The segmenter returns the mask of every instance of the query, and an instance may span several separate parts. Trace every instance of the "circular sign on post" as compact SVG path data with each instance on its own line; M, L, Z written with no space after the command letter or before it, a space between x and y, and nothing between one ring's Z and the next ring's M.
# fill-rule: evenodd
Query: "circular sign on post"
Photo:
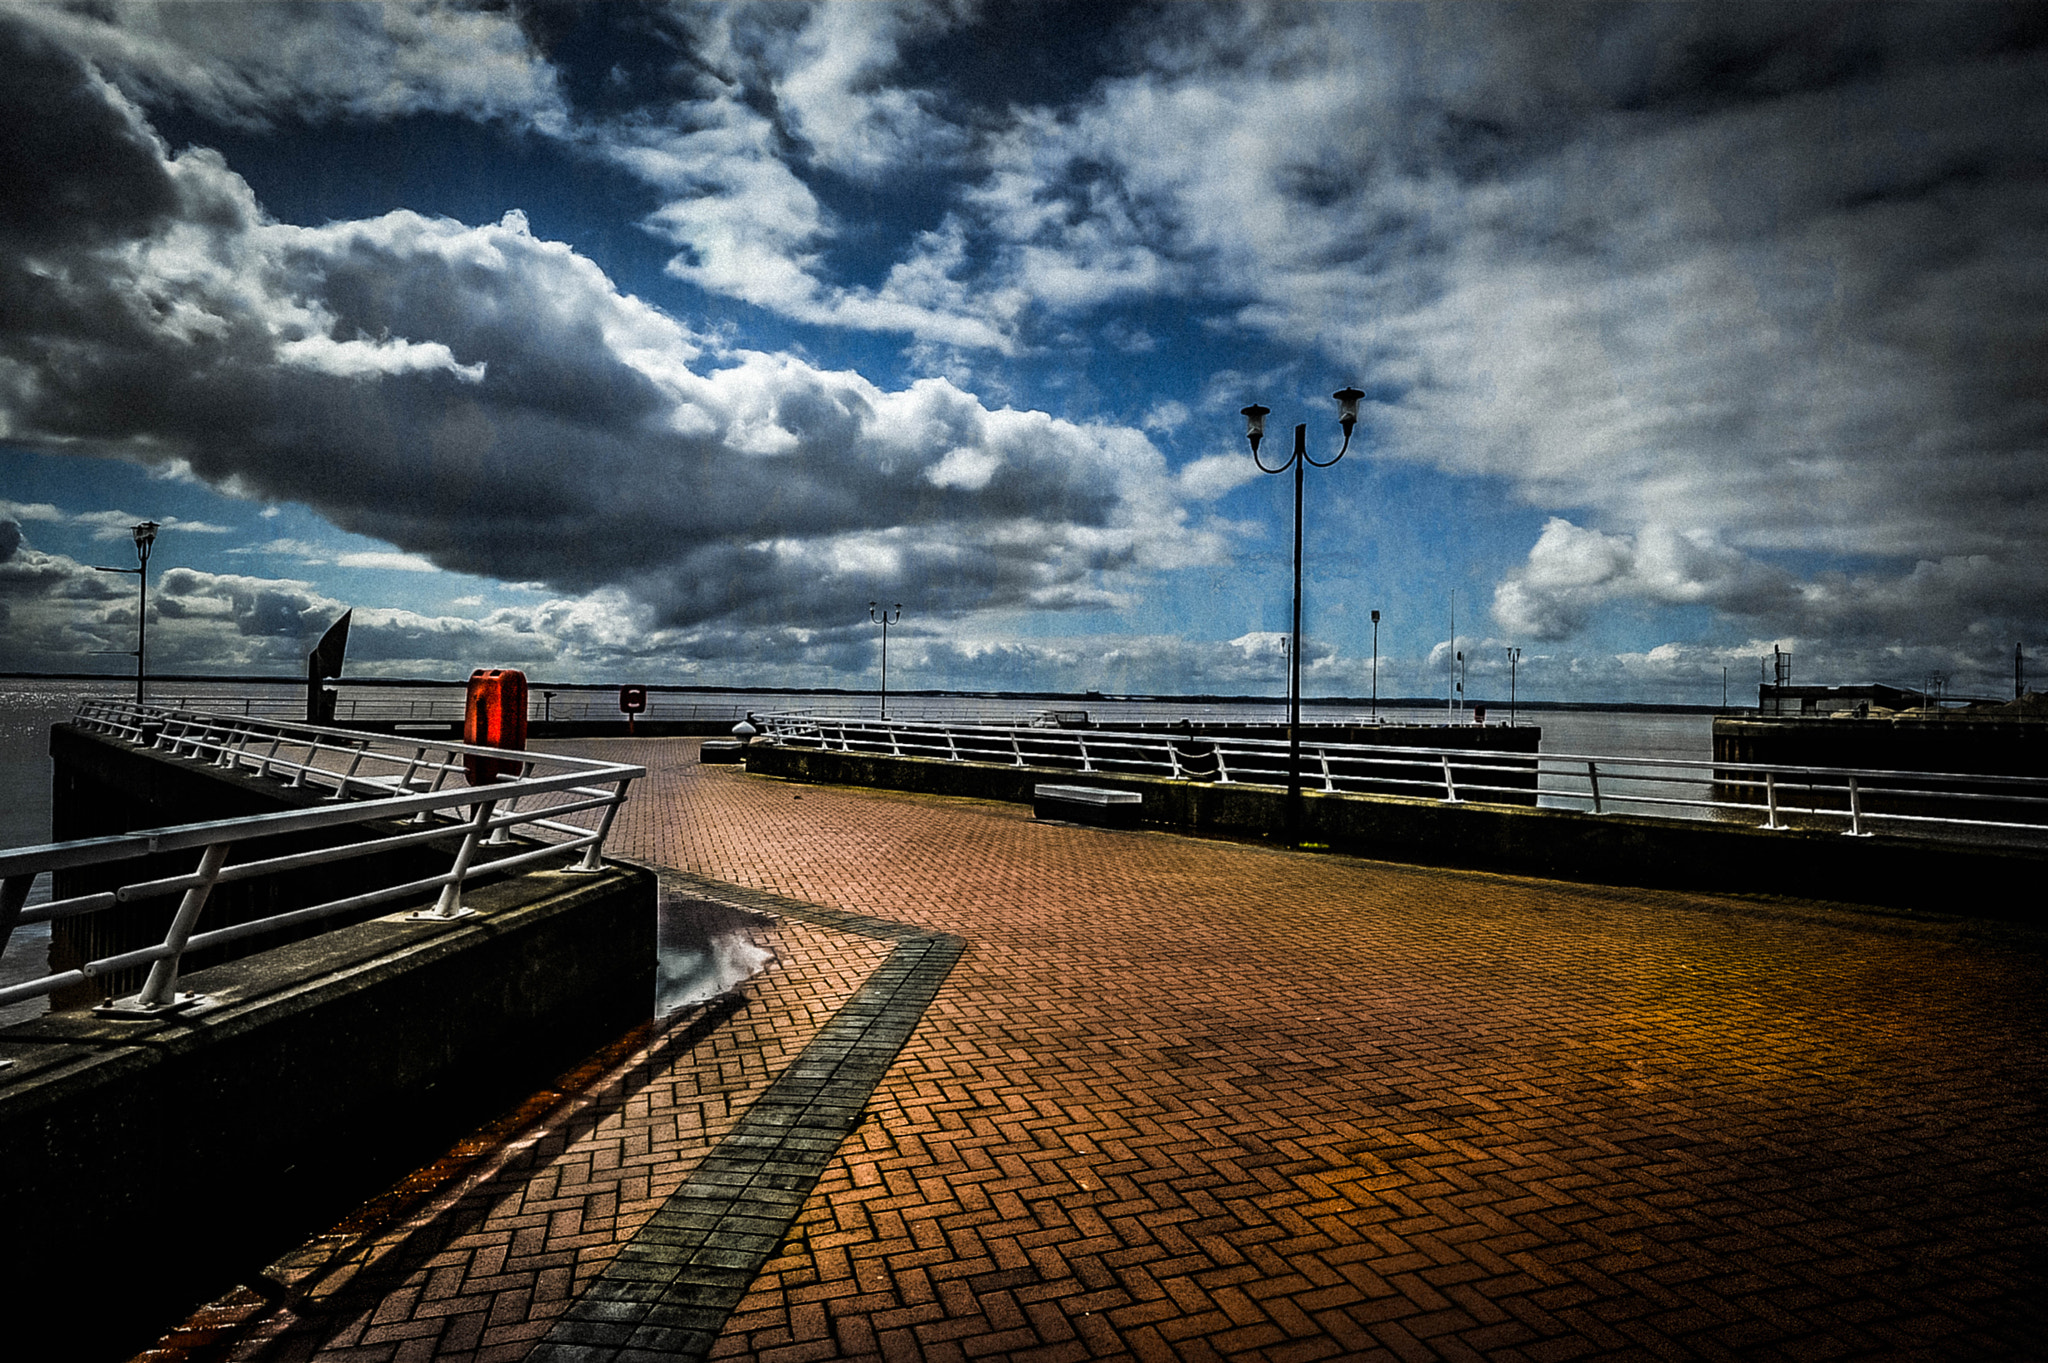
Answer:
M635 685L620 686L618 703L621 712L632 715L644 712L647 706L647 692L645 686Z

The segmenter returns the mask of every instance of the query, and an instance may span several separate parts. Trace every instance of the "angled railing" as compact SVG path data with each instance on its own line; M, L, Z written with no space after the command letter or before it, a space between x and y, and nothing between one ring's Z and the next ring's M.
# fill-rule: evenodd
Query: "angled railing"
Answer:
M177 897L176 909L161 940L0 990L1 1006L147 965L150 975L136 995L116 1005L116 1012L148 1014L181 1005L175 988L181 959L188 953L395 901L436 896L434 906L411 916L421 922L446 922L464 916L463 883L478 869L479 848L511 845L515 834L544 845L487 855L492 875L544 860L575 859L574 871L598 872L611 823L643 767L581 758L374 736L342 729L106 700L87 700L78 708L76 727L181 760L271 778L287 786L326 792L314 807L151 829L42 846L0 850L0 950L19 924L89 915L121 905ZM447 870L204 932L194 930L210 893L219 885L386 853L459 838ZM37 877L179 851L193 854L190 873L123 880L110 889L29 905ZM287 855L234 860L235 847L276 835L358 827L375 823L398 825L352 842Z
M1746 763L1680 758L1513 752L1467 748L1348 744L1306 740L1301 743L1302 788L1327 793L1398 794L1442 800L1528 802L1600 815L1625 810L1693 818L1763 817L1761 828L1836 827L1854 837L1884 831L1928 835L1990 834L2003 841L2048 842L2048 778ZM1127 774L1271 786L1287 783L1287 742L1228 735L1039 728L1030 726L863 719L799 713L771 713L754 717L775 742L838 751L978 762L1084 773Z

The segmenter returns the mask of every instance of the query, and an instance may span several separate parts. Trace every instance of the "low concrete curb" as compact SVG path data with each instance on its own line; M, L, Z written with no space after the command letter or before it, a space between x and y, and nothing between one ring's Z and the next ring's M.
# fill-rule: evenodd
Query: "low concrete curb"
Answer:
M2030 923L2048 920L2038 898L1990 893L1992 887L2039 884L2048 878L2048 853L1883 836L1852 839L1831 831L1765 831L1751 826L1401 797L1303 792L1303 844L1392 861L1543 876L1589 883L1777 895ZM1074 772L755 744L746 752L748 773L823 784L845 784L1029 804L1038 782L1074 779ZM1186 833L1263 840L1283 837L1287 796L1275 788L1090 772L1090 785L1141 793L1144 824Z

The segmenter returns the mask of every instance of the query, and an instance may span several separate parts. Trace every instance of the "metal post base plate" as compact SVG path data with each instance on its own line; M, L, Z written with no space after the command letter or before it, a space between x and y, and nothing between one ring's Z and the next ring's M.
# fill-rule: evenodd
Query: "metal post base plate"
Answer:
M181 991L164 1003L152 1005L142 1004L137 996L103 1002L90 1010L95 1016L128 1020L156 1018L190 1010L209 1002L207 995Z
M401 921L416 923L446 923L477 915L477 911L466 907L459 907L453 911L445 914L435 910L419 910L406 914Z

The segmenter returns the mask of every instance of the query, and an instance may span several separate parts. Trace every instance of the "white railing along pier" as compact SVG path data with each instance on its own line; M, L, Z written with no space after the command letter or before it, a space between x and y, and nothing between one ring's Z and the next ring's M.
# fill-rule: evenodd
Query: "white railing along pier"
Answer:
M2048 842L2048 777L1737 763L1666 756L1636 757L1404 745L1350 744L1305 740L1301 744L1302 789L1327 793L1395 794L1457 802L1537 803L1599 815L1625 811L1727 820L1763 816L1760 828L1835 827L1854 837L1874 830L1928 836L1989 835L2003 841ZM763 732L779 743L839 751L992 763L1086 773L1143 775L1265 786L1285 786L1288 743L1216 732L1132 731L851 718L798 713L756 714ZM1755 799L1727 799L1730 789L1754 791Z
M164 827L42 846L0 850L0 950L18 924L88 915L121 905L177 896L177 907L161 940L0 990L0 1006L147 965L151 973L137 994L117 1005L116 1012L150 1014L180 1005L176 987L180 961L187 953L390 902L436 896L434 905L411 916L419 922L447 922L464 916L463 883L479 868L495 874L545 860L575 860L566 870L596 873L612 820L645 768L623 763L377 736L343 729L106 700L88 700L78 708L76 726L180 760L275 779L288 786L325 793L312 808ZM365 857L459 838L447 871L204 932L194 931L210 893L218 885ZM29 905L37 877L176 851L194 854L192 872L122 881L106 890ZM232 860L234 848L273 835L373 825L387 825L359 841L285 856ZM493 780L467 784L464 758L510 765ZM500 855L477 867L479 847L511 844L515 834L545 845Z

